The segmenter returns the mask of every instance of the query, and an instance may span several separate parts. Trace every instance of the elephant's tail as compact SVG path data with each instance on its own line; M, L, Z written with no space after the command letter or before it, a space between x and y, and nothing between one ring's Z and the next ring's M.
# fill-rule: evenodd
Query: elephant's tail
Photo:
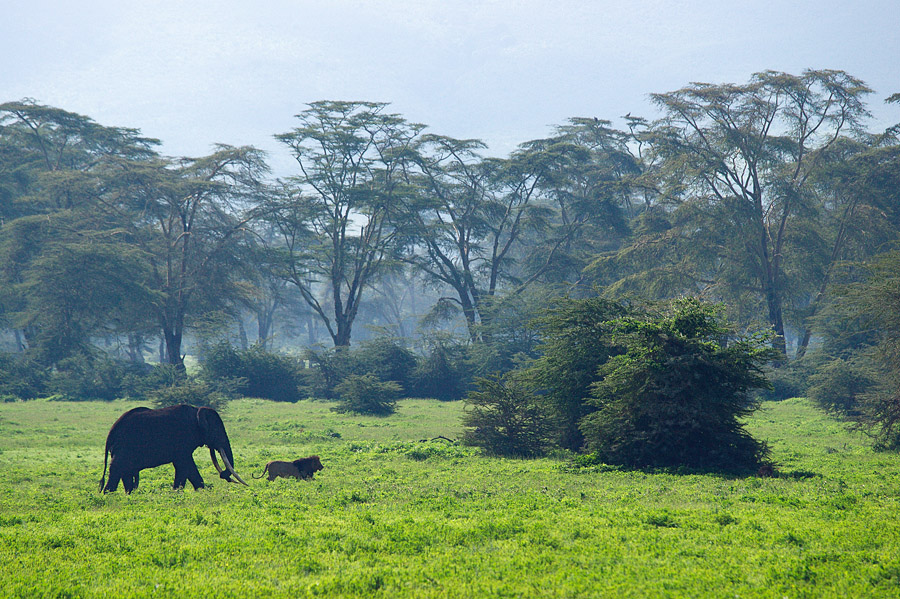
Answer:
M251 473L251 477L255 479L260 479L264 477L265 476L269 466L267 463L263 471L259 477L257 477Z
M104 458L104 468L99 485L99 490L102 494L105 484L105 478L107 470L108 459L109 451L109 439L108 439L105 447Z

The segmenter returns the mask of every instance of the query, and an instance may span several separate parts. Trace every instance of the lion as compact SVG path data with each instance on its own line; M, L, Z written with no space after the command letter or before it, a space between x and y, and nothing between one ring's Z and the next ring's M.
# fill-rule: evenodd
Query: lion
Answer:
M268 480L271 481L278 477L293 477L299 479L313 479L314 473L323 469L319 456L316 455L298 459L291 461L284 461L276 460L268 462L259 478L252 474L252 478L259 479L268 473Z

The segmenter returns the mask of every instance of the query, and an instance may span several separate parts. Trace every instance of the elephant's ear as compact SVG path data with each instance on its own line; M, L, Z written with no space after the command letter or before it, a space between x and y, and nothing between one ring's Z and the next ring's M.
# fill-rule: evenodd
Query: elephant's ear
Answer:
M204 440L209 439L210 432L216 430L216 426L223 427L221 419L216 411L210 408L204 407L197 408L197 420L202 436Z

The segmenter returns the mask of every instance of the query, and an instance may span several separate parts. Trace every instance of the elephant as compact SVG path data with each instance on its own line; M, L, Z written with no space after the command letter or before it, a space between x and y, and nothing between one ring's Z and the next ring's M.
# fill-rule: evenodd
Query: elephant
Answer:
M104 459L104 470L100 482L100 491L105 492L116 492L120 479L127 495L138 487L140 470L171 463L175 466L174 489L182 489L188 479L195 489L204 488L204 483L193 457L194 450L201 446L207 446L214 465L222 478L230 483L232 474L240 484L248 485L234 470L234 460L229 440L222 419L215 410L205 407L196 407L184 404L156 409L140 407L125 412L112 426L107 436ZM227 470L221 468L216 458L215 451L219 451ZM109 457L109 480L105 482L107 463Z
M316 455L291 461L282 461L276 460L268 462L260 476L258 477L253 474L251 476L257 479L261 478L268 473L268 480L271 481L278 477L293 477L299 479L312 479L316 472L324 469L321 463L319 456Z

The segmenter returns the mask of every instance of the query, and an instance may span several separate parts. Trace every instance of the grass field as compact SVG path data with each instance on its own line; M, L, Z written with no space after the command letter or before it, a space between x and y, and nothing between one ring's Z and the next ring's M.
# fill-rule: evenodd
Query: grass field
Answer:
M866 441L798 399L764 405L749 424L754 435L770 443L782 474L777 478L733 478L711 475L634 472L607 468L575 469L562 457L533 460L495 459L443 441L419 442L437 436L458 437L462 404L420 400L400 401L397 414L387 418L338 415L324 402L280 404L256 400L236 400L223 413L239 471L251 488L220 482L203 448L194 457L211 489L172 491L173 467L142 471L140 488L131 495L98 493L106 433L117 416L137 403L0 403L0 597L842 597L900 597L900 455L874 452ZM268 460L300 457L319 453L326 468L312 481L250 479Z

